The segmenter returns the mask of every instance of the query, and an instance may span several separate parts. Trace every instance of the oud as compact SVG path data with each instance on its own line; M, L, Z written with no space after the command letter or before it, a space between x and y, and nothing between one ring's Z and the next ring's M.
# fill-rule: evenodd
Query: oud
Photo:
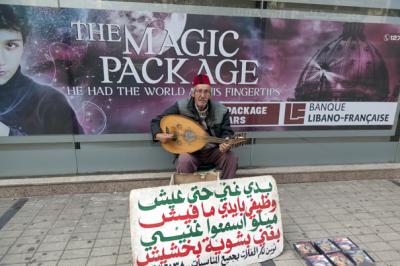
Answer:
M181 115L167 115L162 118L160 122L160 126L163 132L169 134L173 134L173 138L169 141L161 143L162 147L169 152L177 154L186 153L191 153L200 150L209 143L227 143L231 145L231 147L235 147L239 145L251 143L251 139L246 138L244 133L237 133L231 139L227 139L210 136L199 123L191 119Z

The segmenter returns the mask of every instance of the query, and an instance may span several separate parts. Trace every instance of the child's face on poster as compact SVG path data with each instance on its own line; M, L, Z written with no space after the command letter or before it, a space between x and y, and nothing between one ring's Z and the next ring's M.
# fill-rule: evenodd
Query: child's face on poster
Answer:
M21 32L9 29L0 29L0 85L3 85L8 82L9 78L10 80L16 72L20 64L21 59L23 52L23 40Z

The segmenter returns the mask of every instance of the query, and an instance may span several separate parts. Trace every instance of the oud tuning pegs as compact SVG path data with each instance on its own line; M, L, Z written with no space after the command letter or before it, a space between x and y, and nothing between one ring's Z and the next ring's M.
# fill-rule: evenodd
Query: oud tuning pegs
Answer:
M248 143L249 140L246 137L246 133L244 132L238 132L240 133L235 133L231 140L230 139L230 144L234 147L241 146L247 143Z

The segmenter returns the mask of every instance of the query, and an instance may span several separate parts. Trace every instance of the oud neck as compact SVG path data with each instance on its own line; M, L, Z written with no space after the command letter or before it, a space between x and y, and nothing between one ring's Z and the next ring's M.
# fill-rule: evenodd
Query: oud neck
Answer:
M207 141L213 143L223 143L227 141L225 139L211 136L207 136Z

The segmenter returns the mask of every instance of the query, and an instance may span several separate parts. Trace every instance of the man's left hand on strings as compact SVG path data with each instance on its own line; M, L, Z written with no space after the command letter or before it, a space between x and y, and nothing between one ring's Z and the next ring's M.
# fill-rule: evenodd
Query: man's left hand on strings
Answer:
M219 150L223 153L224 153L230 150L231 146L230 144L226 143L221 143L219 146Z

